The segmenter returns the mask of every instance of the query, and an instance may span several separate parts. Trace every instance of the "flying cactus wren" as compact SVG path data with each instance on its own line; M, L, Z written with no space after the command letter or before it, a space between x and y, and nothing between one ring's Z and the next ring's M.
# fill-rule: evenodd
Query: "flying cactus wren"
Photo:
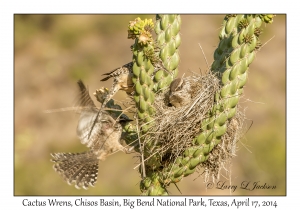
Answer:
M171 84L170 83L169 100L170 104L177 108L183 106L187 104L191 101L190 84L182 78L178 78L174 80L173 80Z
M55 153L51 154L52 158L51 160L55 163L53 167L69 184L75 183L75 187L87 189L89 185L93 187L97 180L98 170L98 165L99 161L103 161L106 157L115 152L120 151L127 152L125 147L120 143L122 131L122 127L129 121L129 118L123 118L122 116L116 120L106 111L100 111L102 113L96 119L96 123L94 123L95 117L99 111L96 107L89 94L87 89L81 80L78 83L80 91L79 105L82 107L80 111L80 116L77 128L77 134L82 144L85 144L90 150L82 153ZM94 130L90 133L92 125L94 125Z

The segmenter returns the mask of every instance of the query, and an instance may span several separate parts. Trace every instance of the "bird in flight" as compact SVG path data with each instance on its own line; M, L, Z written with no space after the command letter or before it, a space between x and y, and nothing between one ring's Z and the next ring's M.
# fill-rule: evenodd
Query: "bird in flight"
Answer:
M51 154L52 158L51 160L54 164L53 168L70 184L75 183L76 188L82 188L86 189L90 186L94 186L97 180L99 164L99 161L105 160L107 156L118 151L128 152L127 150L121 143L122 128L130 119L121 116L115 120L108 112L99 109L96 107L89 94L88 90L81 80L79 80L78 84L80 91L79 105L83 108L80 109L80 116L77 128L77 134L82 144L86 145L89 149L88 151L81 153L55 153ZM97 114L101 111L101 115Z

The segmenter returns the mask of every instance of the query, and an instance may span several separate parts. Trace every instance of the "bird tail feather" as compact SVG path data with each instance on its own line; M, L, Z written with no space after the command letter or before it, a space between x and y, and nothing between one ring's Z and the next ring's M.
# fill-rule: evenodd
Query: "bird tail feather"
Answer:
M51 153L52 158L51 161L55 163L53 166L54 170L60 174L64 179L70 185L74 182L77 189L83 188L86 189L90 186L94 186L97 181L98 171L98 165L99 161L96 155L92 151L81 153Z

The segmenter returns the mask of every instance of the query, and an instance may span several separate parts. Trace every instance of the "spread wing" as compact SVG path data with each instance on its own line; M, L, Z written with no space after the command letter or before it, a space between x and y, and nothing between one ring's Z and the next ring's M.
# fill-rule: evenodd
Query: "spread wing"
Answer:
M84 84L81 79L77 83L79 87L80 94L79 95L79 106L89 108L96 108L95 104L94 103L89 94L88 89Z
M105 111L101 111L101 115L98 115L98 119L96 119L99 109L95 105L90 96L88 90L81 80L79 80L78 83L80 89L79 104L82 108L80 112L80 117L78 122L77 131L77 135L80 139L81 143L92 149L100 148L105 142L110 135L114 130L116 121ZM93 124L95 125L92 131L91 131ZM95 119L96 123L94 124Z

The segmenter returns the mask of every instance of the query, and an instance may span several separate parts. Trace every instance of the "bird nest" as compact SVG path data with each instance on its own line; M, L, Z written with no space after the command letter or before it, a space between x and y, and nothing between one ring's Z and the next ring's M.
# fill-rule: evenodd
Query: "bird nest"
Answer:
M209 72L207 75L200 75L194 74L191 76L184 78L185 86L189 90L182 90L183 98L185 93L190 99L185 105L178 107L171 106L169 100L170 92L170 88L163 90L156 95L154 106L156 110L155 119L155 124L147 133L145 137L146 141L153 141L157 142L156 151L153 151L153 154L159 154L161 158L161 162L164 167L175 162L177 157L182 155L186 149L194 145L193 141L202 131L201 127L203 120L207 118L215 102L214 97L216 92L217 92L221 89L220 82L217 76ZM209 177L218 178L222 168L226 168L226 163L228 163L235 154L237 141L240 137L244 116L238 110L236 116L226 122L227 124L227 131L222 137L221 142L210 152L208 160L200 164L198 169L204 169L206 181Z

